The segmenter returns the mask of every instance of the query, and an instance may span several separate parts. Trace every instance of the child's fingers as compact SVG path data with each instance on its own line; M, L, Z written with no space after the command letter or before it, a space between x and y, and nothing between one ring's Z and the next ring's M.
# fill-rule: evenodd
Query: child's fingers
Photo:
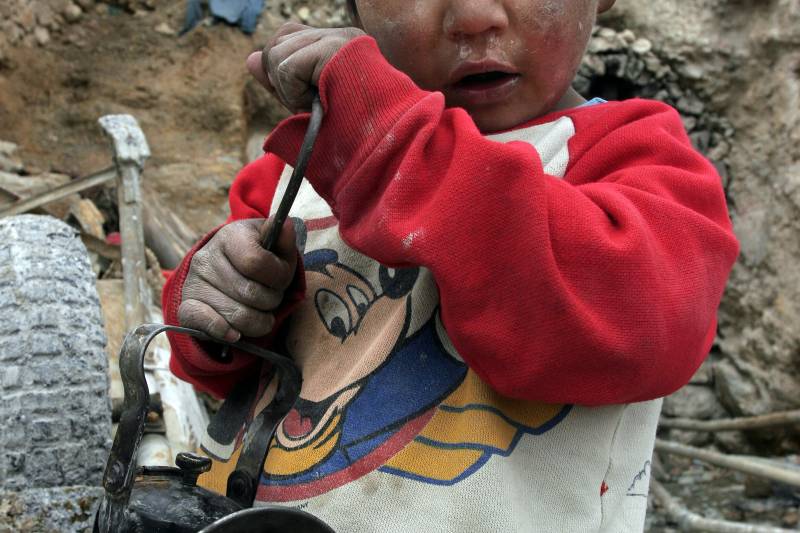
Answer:
M266 57L263 52L254 52L250 54L246 60L247 69L256 80L270 92L275 93L275 87L270 83L264 61ZM263 51L268 51L281 41L295 33L312 28L296 23L286 23L274 34Z
M283 291L290 283L294 276L294 269L290 261L294 262L294 259L283 259L283 253L275 254L262 248L260 242L260 227L264 220L253 219L237 223L234 231L228 231L221 243L224 254L239 274L249 279L260 283L268 287Z
M276 91L270 82L262 65L262 52L255 52L250 54L246 60L246 65L249 72L265 89L274 94Z
M221 328L216 317L206 306L210 308L224 319L230 327L247 337L260 337L270 333L274 324L274 314L255 309L238 302L213 286L203 283L184 287L184 299L182 306L191 301L201 302L203 306L195 304L188 309L190 323L193 319L205 327L215 328L216 337L220 338L218 334ZM195 316L191 312L200 313Z
M278 42L284 39L291 34L310 29L314 29L313 27L294 22L287 22L282 25L274 34L268 43L268 47L274 46Z
M271 311L275 309L281 304L283 297L283 291L272 288L242 276L224 254L220 254L219 260L214 261L213 268L197 268L197 276L204 282L216 288L234 300L252 308L263 311Z
M267 55L265 60L268 80L277 89L277 95L290 110L297 111L310 108L311 100L310 83L316 60L314 56L305 51L315 47L325 35L321 30L306 30L289 35L270 49L264 51Z
M225 340L229 342L235 342L240 339L241 333L231 327L225 319L210 306L202 301L191 299L187 299L182 302L179 308L178 314L178 318L180 326L202 331L215 338Z

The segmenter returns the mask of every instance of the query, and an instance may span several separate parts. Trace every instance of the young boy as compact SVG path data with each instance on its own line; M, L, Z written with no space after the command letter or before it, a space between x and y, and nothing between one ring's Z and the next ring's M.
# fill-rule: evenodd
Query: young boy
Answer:
M684 385L705 357L715 336L715 312L737 251L718 174L691 146L675 110L651 101L586 102L570 88L597 14L611 8L615 0L355 0L352 7L359 29L315 29L290 23L265 47L267 73L258 52L247 59L249 70L293 112L309 108L312 87L318 87L326 113L305 182L291 214L304 222L286 226L275 255L258 247L258 228L279 202L309 119L304 113L282 122L265 143L266 155L241 171L230 192L231 220L197 245L165 287L166 319L230 340L252 336L295 359L304 376L301 398L279 427L264 465L256 500L302 507L342 531L642 531L660 398ZM222 397L248 382L252 392L228 416L232 429L212 432L203 448L217 460L207 483L224 491L224 478L236 463L246 422L270 404L276 385L256 359L237 353L232 364L216 363L200 343L172 337L174 373Z

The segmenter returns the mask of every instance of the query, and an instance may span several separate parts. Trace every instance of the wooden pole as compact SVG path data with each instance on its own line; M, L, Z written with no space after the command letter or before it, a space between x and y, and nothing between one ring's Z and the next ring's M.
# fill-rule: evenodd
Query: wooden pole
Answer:
M787 426L800 425L800 410L788 411L757 416L714 420L699 420L683 418L674 418L662 417L660 421L660 427L664 428L694 431L730 431L747 430Z
M29 212L54 201L62 199L73 194L81 192L98 186L106 183L112 180L118 175L114 168L109 168L75 180L55 188L30 197L19 199L13 203L0 209L0 218Z
M150 302L150 292L147 282L144 237L142 218L142 200L140 178L145 160L151 155L144 135L134 117L127 115L107 115L99 119L100 124L112 141L117 175L118 204L125 300L126 329L130 330L144 323L147 315L146 305Z
M768 479L796 487L800 487L800 471L796 472L792 471L788 465L784 468L761 458L742 456L733 456L668 441L656 439L655 450L658 452L687 457L700 460L715 465L743 472L751 475Z
M768 526L755 525L739 523L729 521L705 518L691 511L682 505L656 480L651 479L651 490L666 512L670 519L676 523L682 531L696 531L722 533L791 533L790 530Z
M143 217L144 232L146 244L155 254L162 268L173 269L177 267L183 258L199 238L178 215L164 205L155 193L144 188Z

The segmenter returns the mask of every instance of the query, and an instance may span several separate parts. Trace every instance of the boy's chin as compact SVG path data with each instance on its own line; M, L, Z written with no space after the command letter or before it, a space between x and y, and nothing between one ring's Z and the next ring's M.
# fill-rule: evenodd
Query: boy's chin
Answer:
M483 108L479 109L465 109L469 114L478 128L483 133L489 133L512 129L519 125L534 119L547 113L547 110L537 109L527 109L523 110L511 109L500 109Z
M557 101L542 101L537 105L515 105L510 102L504 105L480 106L463 106L478 128L483 133L490 133L512 129L520 125L553 112L579 106L586 101L570 87Z

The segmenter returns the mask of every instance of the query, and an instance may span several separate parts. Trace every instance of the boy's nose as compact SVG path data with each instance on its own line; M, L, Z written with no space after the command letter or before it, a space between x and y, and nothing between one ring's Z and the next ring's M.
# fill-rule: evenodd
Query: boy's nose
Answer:
M509 21L504 4L504 0L451 0L444 17L444 30L446 35L453 39L461 39L504 30L508 25Z

